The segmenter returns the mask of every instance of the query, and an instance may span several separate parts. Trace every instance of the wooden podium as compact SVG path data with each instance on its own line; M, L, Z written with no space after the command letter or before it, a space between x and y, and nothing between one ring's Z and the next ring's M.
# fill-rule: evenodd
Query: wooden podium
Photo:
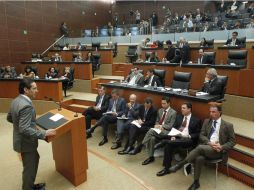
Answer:
M42 116L40 118L48 114L54 115L58 113L64 116L64 119L68 121L56 128L56 136L47 139L48 142L52 142L53 158L55 161L55 166L57 171L70 181L73 185L77 186L81 184L87 180L87 174L86 170L88 169L87 148L86 138L85 133L85 122L84 117L80 114L77 115L73 112L62 108L61 110L55 109L48 112Z

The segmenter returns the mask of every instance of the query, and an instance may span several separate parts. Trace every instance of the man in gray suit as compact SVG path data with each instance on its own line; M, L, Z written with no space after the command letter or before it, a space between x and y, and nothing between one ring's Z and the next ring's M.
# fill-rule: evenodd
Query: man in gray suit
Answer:
M210 106L210 119L206 119L203 124L200 135L199 139L200 141L200 145L190 152L190 154L181 162L170 168L170 172L175 172L185 165L187 163L194 163L194 180L193 184L189 188L189 190L194 190L200 188L199 180L201 173L201 169L206 159L216 159L223 158L225 161L227 158L227 153L235 144L235 136L233 126L231 123L225 121L221 118L222 110L221 105L215 104Z
M138 67L134 67L132 70L132 72L127 76L126 81L129 85L134 85L143 86L144 84L144 77L142 73L140 71Z
M146 165L154 161L154 147L156 143L157 143L164 138L165 138L171 129L175 121L176 117L176 111L170 107L170 101L169 97L163 97L161 101L162 108L158 111L156 123L154 127L154 128L149 129L149 130L146 134L141 145L139 146L141 146L145 145L147 148L149 157L142 163L142 165ZM138 147L139 149L141 148L139 147Z
M45 183L34 184L37 172L39 161L39 155L37 151L38 143L38 139L44 139L50 136L54 136L56 133L55 129L50 129L45 131L41 131L36 128L36 114L31 99L35 98L38 91L36 83L30 78L26 78L21 81L19 85L19 91L20 95L13 100L10 111L7 116L7 120L13 124L13 147L15 151L21 154L22 161L23 165L23 175L22 177L23 181L22 190L34 190L45 189Z

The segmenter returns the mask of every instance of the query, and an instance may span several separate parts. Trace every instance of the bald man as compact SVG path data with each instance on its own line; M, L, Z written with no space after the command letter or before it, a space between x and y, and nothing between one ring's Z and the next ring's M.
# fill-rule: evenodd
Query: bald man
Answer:
M138 119L139 114L139 110L140 104L136 103L136 100L137 98L135 94L131 94L129 97L129 101L126 105L126 108L124 113L121 118L118 118L117 123L117 133L116 140L111 148L112 149L116 149L120 147L121 147L121 143L123 138L124 131L128 129L130 125L130 123L134 120Z

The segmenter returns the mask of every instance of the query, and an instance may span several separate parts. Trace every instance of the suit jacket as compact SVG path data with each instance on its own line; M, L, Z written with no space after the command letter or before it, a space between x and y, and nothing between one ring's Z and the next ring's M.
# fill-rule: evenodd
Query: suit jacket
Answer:
M45 131L41 131L36 128L36 115L35 110L31 102L23 96L19 95L18 97L14 99L11 105L10 111L7 116L7 120L12 123L13 123L13 146L14 150L20 153L25 152L31 152L36 151L36 150L38 146L38 139L44 139L45 137Z
M144 76L140 73L138 73L136 78L135 83L136 84L140 86L143 86L144 82ZM129 82L130 82L130 81L134 76L135 74L132 72L129 76L128 74L126 81Z
M124 98L119 97L117 100L116 109L117 116L120 117L122 116L124 112L126 107L126 103L124 99ZM111 98L109 101L109 105L107 111L111 111L114 103L114 100Z
M162 86L161 81L160 81L158 76L154 75L153 78L151 85L152 86L154 86L155 81L157 85L158 86ZM144 80L144 85L148 85L150 81L150 79L151 77L148 78Z
M126 117L127 117L132 120L138 119L139 114L139 110L140 104L137 103L136 102L130 110L129 108L126 104L125 112L124 112Z
M235 45L239 46L242 45L239 39L237 37L236 40ZM226 45L231 45L232 39L233 38L227 40Z
M225 121L222 118L219 134L219 142L222 147L223 152L227 152L228 151L236 144L235 139L235 135L233 127L233 124L230 123ZM209 140L208 138L211 132L212 124L212 120L210 119L206 119L203 124L200 134L199 139L201 144L206 144L210 141Z
M205 54L204 54L201 62L199 63L202 64L210 64L206 62L209 60L208 59L208 56ZM200 57L198 57L198 60L200 60Z
M211 95L221 95L223 88L222 90L223 85L222 87L222 82L216 77L217 78L213 78L215 79L209 83L209 82L204 83L203 87L202 87L201 91L206 92L207 92Z
M188 128L189 132L189 136L190 135L192 140L195 146L198 142L199 136L201 128L201 123L200 119L197 118L192 114L190 119ZM181 126L183 122L184 118L185 117L181 114L178 114L174 123L173 127L177 129L179 129Z
M170 131L175 121L177 113L176 112L174 109L170 108L164 120L165 121L163 125L162 126L166 131ZM159 122L162 116L163 116L164 110L162 107L161 109L159 109L157 116L156 124L159 124Z
M155 123L156 123L157 111L153 106L148 110L146 116L145 115L145 109L144 105L141 105L139 109L139 117L144 123L140 126L150 128L154 127Z
M175 56L175 48L171 47L170 50L169 48L165 57L168 61L172 60Z
M181 56L180 55L176 55L173 59L169 60L171 64L172 63L180 63L181 59Z
M110 97L109 95L105 94L102 101L101 108L101 112L103 113L107 111L109 105L109 101ZM95 107L99 102L100 98L99 94L96 98L96 100Z

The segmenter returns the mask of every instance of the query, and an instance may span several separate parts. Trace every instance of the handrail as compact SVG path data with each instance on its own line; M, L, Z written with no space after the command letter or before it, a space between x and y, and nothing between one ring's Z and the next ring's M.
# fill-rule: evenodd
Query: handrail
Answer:
M52 44L43 52L42 53L41 55L45 54L50 48L63 38L65 35L63 35L59 38Z

